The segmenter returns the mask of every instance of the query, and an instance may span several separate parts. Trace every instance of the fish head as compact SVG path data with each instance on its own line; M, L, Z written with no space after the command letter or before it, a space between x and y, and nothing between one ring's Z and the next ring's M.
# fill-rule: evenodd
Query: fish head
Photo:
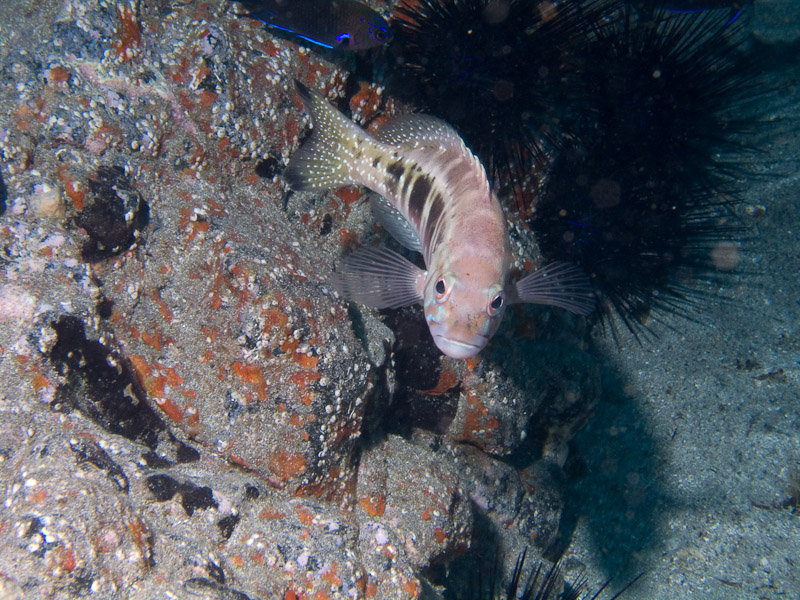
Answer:
M390 24L377 13L365 5L360 4L355 7L343 19L341 34L336 36L337 47L353 50L362 50L380 46L389 43L393 36Z
M426 320L437 347L448 356L461 359L473 357L483 349L497 330L506 305L505 274L501 266L494 261L474 257L450 263L438 272L430 269L424 292L424 310Z
M389 24L389 23L379 16L367 22L368 28L370 44L377 45L381 45L389 43L393 37L393 33Z

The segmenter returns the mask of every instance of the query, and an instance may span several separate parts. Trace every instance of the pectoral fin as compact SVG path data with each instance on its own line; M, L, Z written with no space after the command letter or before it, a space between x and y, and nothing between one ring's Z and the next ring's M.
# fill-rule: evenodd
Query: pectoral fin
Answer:
M554 262L524 277L516 283L510 301L552 305L560 307L577 314L587 316L595 310L596 300L589 279L581 269L572 264L560 262Z
M344 298L375 308L397 308L414 304L422 301L426 272L398 254L385 248L361 248L346 257L336 272L332 274L330 281L334 289Z

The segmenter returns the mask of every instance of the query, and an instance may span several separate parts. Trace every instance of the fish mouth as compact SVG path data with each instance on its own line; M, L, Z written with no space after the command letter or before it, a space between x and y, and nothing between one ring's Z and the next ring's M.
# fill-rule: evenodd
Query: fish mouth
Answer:
M483 344L477 344L446 337L442 335L434 335L434 341L441 351L450 357L460 359L470 358L476 355L482 350L485 345L485 340Z

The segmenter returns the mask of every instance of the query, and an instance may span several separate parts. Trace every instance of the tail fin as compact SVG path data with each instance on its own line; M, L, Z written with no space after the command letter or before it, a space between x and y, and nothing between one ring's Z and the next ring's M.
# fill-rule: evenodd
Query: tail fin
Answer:
M318 190L344 186L354 183L346 160L353 155L356 142L364 139L366 135L364 131L348 119L320 96L298 81L294 81L306 111L311 115L313 126L312 134L299 150L295 152L282 176L293 190Z

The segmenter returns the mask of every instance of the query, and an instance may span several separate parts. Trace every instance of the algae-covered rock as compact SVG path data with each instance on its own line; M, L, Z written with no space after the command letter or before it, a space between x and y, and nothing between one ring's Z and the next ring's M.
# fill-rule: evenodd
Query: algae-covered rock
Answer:
M543 545L557 521L559 487L496 460L524 450L550 426L530 420L537 413L561 430L559 448L584 416L594 398L580 350L547 351L549 364L524 364L513 328L500 335L482 360L469 363L441 357L417 307L384 313L343 303L328 289L327 278L344 251L380 237L361 191L350 188L321 193L293 193L279 175L304 134L305 124L290 83L296 77L335 98L350 86L343 68L228 12L226 3L44 1L38 4L4 2L0 17L32 32L26 37L1 31L3 42L0 144L0 243L4 249L0 290L0 477L6 488L0 527L0 589L53 597L372 598L418 598L434 572L471 548L474 518L516 521L515 537ZM508 485L490 490L497 472Z

